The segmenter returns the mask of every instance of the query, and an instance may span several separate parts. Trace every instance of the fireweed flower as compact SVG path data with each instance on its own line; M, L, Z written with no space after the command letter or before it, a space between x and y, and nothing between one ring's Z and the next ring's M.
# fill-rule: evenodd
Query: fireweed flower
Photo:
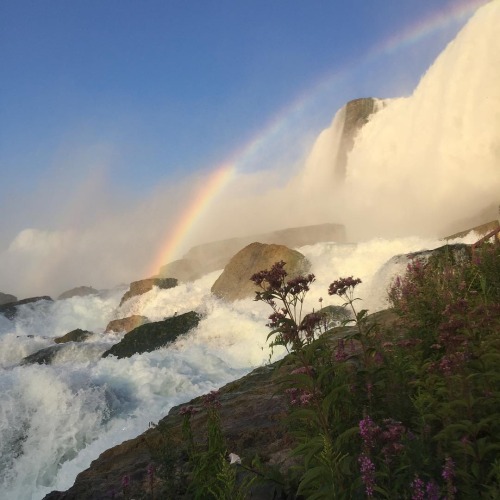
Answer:
M439 486L432 480L427 483L426 488L426 489L428 500L439 500L440 498L440 491Z
M365 486L365 493L370 499L373 495L375 484L375 466L369 456L364 453L358 457L358 462L360 469L362 481Z
M448 456L444 462L443 471L441 474L442 475L444 480L449 484L453 484L453 480L455 476L455 463L452 458Z
M412 500L424 500L425 498L425 485L424 481L421 480L417 474L411 484L412 494Z
M364 418L359 423L360 434L364 444L364 447L368 449L374 448L376 439L379 434L381 430L379 426L375 424L369 415Z

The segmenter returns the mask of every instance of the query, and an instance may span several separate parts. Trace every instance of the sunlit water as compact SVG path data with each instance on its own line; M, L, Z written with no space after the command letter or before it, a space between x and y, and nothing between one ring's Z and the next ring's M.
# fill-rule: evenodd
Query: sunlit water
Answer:
M172 407L238 378L268 361L269 351L266 345L268 330L265 325L269 312L266 306L250 299L228 304L211 296L210 288L220 272L214 272L193 283L183 284L168 290L155 289L141 296L133 298L118 308L124 288L93 296L22 306L15 321L11 322L0 316L0 487L2 499L39 499L53 489L64 490L71 486L77 474L103 451L144 431L150 422L157 422ZM374 240L356 245L327 243L304 247L299 249L310 261L317 278L307 298L306 309L318 308L320 296L324 305L337 303L327 293L328 284L339 277L353 275L363 280L358 293L363 300L362 307L374 312L386 307L386 290L393 276L405 268L404 260L390 260L393 255L439 246L443 242L411 238L390 240ZM143 314L153 321L191 310L200 312L203 318L198 327L172 345L156 351L118 360L114 357L100 358L103 352L121 339L122 335L103 333L109 320L134 314ZM22 358L54 343L52 339L76 328L82 328L96 332L87 342L66 344L50 365L18 366ZM277 351L274 360L284 354Z

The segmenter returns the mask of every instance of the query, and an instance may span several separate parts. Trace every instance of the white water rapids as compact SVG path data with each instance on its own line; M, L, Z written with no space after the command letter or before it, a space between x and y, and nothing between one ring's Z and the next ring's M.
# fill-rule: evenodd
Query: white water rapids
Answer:
M267 329L265 325L269 311L266 305L248 299L229 304L212 297L209 289L219 274L215 271L193 283L183 284L168 290L156 289L131 299L118 308L123 288L97 295L21 306L15 322L0 317L0 482L1 499L40 499L51 490L65 490L71 486L77 474L103 451L146 430L149 423L158 421L172 406L219 387L268 361L269 351L266 345ZM323 305L336 303L327 294L328 283L342 276L353 275L363 280L358 293L363 299L362 307L375 311L385 307L385 293L392 276L404 268L404 264L387 263L393 255L442 245L443 241L407 238L390 240L377 239L356 245L327 243L299 248L311 262L317 278L307 298L306 310L318 307L320 296L324 299ZM134 314L146 315L152 321L190 310L197 310L204 316L198 327L172 345L156 351L118 360L114 357L101 358L101 354L122 335L103 333L109 320ZM54 343L52 339L76 328L88 329L96 333L85 343L67 343L50 365L18 365L22 358ZM276 351L274 360L284 353ZM472 234L467 241L475 240Z

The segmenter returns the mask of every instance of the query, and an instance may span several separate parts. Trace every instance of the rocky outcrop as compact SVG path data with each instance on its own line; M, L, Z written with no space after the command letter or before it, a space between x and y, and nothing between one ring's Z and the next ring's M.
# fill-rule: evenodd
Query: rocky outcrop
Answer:
M108 324L105 330L105 333L116 332L129 332L134 329L148 322L149 321L147 317L138 315L133 315L128 317L112 320Z
M127 333L121 341L113 346L102 355L103 358L113 355L119 358L125 358L130 357L136 354L153 351L166 345L174 341L180 336L190 331L198 325L200 317L196 312L192 311L181 315L174 316L162 321L149 323L142 325Z
M253 297L258 289L250 280L252 275L264 269L268 269L275 263L283 260L286 264L285 268L290 278L309 271L310 265L306 258L299 252L282 245L266 244L256 242L249 245L236 254L229 262L220 276L213 285L211 291L217 296L226 300L231 301L251 297Z
M52 298L48 296L42 296L38 297L34 297L25 299L18 301L8 303L0 306L0 313L9 319L13 319L17 313L17 307L22 305L35 303L41 301L48 301L53 302Z
M93 332L88 331L80 329L75 329L62 336L54 338L54 343L59 344L70 342L83 342L93 334Z
M64 292L60 295L59 294L58 300L61 300L71 298L77 296L81 296L94 295L99 293L98 290L88 286L81 286L69 290Z
M443 258L448 258L457 263L469 261L471 259L472 249L470 245L462 244L454 244L448 245L448 244L431 250L427 250L410 253L403 256L407 259L419 259L425 262L428 261L431 256L438 259ZM395 258L402 257L400 256L396 256Z
M57 354L63 347L62 345L55 345L40 350L22 359L19 365L40 364L51 364L54 358Z
M352 150L356 135L359 131L368 121L371 115L383 106L383 101L372 98L358 98L347 103L344 108L344 121L342 133L335 164L335 179L342 180L345 178L348 153Z
M446 240L451 240L464 237L468 234L473 231L473 232L477 233L478 237L484 236L488 234L494 230L500 227L500 224L498 220L494 220L489 222L472 227L464 231L461 231L451 235L444 238ZM500 234L497 233L496 237L500 240Z
M131 298L135 296L143 294L151 290L155 286L162 289L168 289L177 286L178 282L175 278L170 277L168 278L150 278L133 282L130 284L130 288L123 296L120 302L120 307L126 301Z
M293 248L329 241L342 242L346 241L345 229L343 225L337 224L321 224L280 230L263 234L246 237L227 239L196 246L189 250L182 259L167 264L160 269L158 277L173 277L185 282L197 279L210 272L223 269L234 255L250 243L257 241L262 243L283 245Z
M7 294L0 292L0 306L3 305L10 303L15 302L18 300L16 296L9 294Z

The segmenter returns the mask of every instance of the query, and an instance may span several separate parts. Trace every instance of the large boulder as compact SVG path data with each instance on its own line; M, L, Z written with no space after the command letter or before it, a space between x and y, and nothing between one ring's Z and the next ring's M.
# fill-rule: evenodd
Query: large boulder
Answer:
M248 245L256 241L263 243L283 245L293 248L329 241L346 242L345 226L338 224L327 223L322 224L283 229L262 234L216 241L196 246L190 249L181 259L162 266L158 274L159 277L172 277L184 282L195 280L210 272L224 268L234 255Z
M105 330L105 333L116 332L128 332L148 322L149 321L147 317L139 315L133 315L128 317L112 320L108 324Z
M129 289L123 296L120 303L120 307L126 301L131 298L135 296L143 294L151 290L155 286L162 289L168 289L177 286L178 280L174 278L150 278L146 279L140 280L131 283Z
M162 321L149 323L142 325L127 333L120 342L114 345L101 356L104 358L113 355L119 358L125 358L130 357L136 354L153 351L166 345L174 341L181 335L186 333L198 325L200 317L196 312L191 311L184 314L174 316Z
M54 338L54 343L58 344L70 342L82 342L89 338L93 333L89 331L80 329L75 329L62 336Z
M285 268L290 278L308 272L310 264L302 254L283 245L266 244L254 242L237 253L229 262L222 273L213 285L211 290L215 295L228 301L232 301L246 298L253 297L258 289L250 279L253 274L265 269L270 269L273 264L279 261L283 261L286 263Z
M79 287L73 288L69 290L64 292L60 295L59 294L58 300L61 300L71 298L77 296L82 296L93 295L98 294L98 290L88 286L81 286Z
M34 297L20 300L20 301L11 302L0 306L0 313L6 317L11 320L16 316L17 312L17 307L21 305L35 303L41 301L48 301L53 302L52 298L48 296L41 296L39 297Z
M15 302L18 300L16 296L9 294L7 294L0 292L0 305L4 305L10 303Z

